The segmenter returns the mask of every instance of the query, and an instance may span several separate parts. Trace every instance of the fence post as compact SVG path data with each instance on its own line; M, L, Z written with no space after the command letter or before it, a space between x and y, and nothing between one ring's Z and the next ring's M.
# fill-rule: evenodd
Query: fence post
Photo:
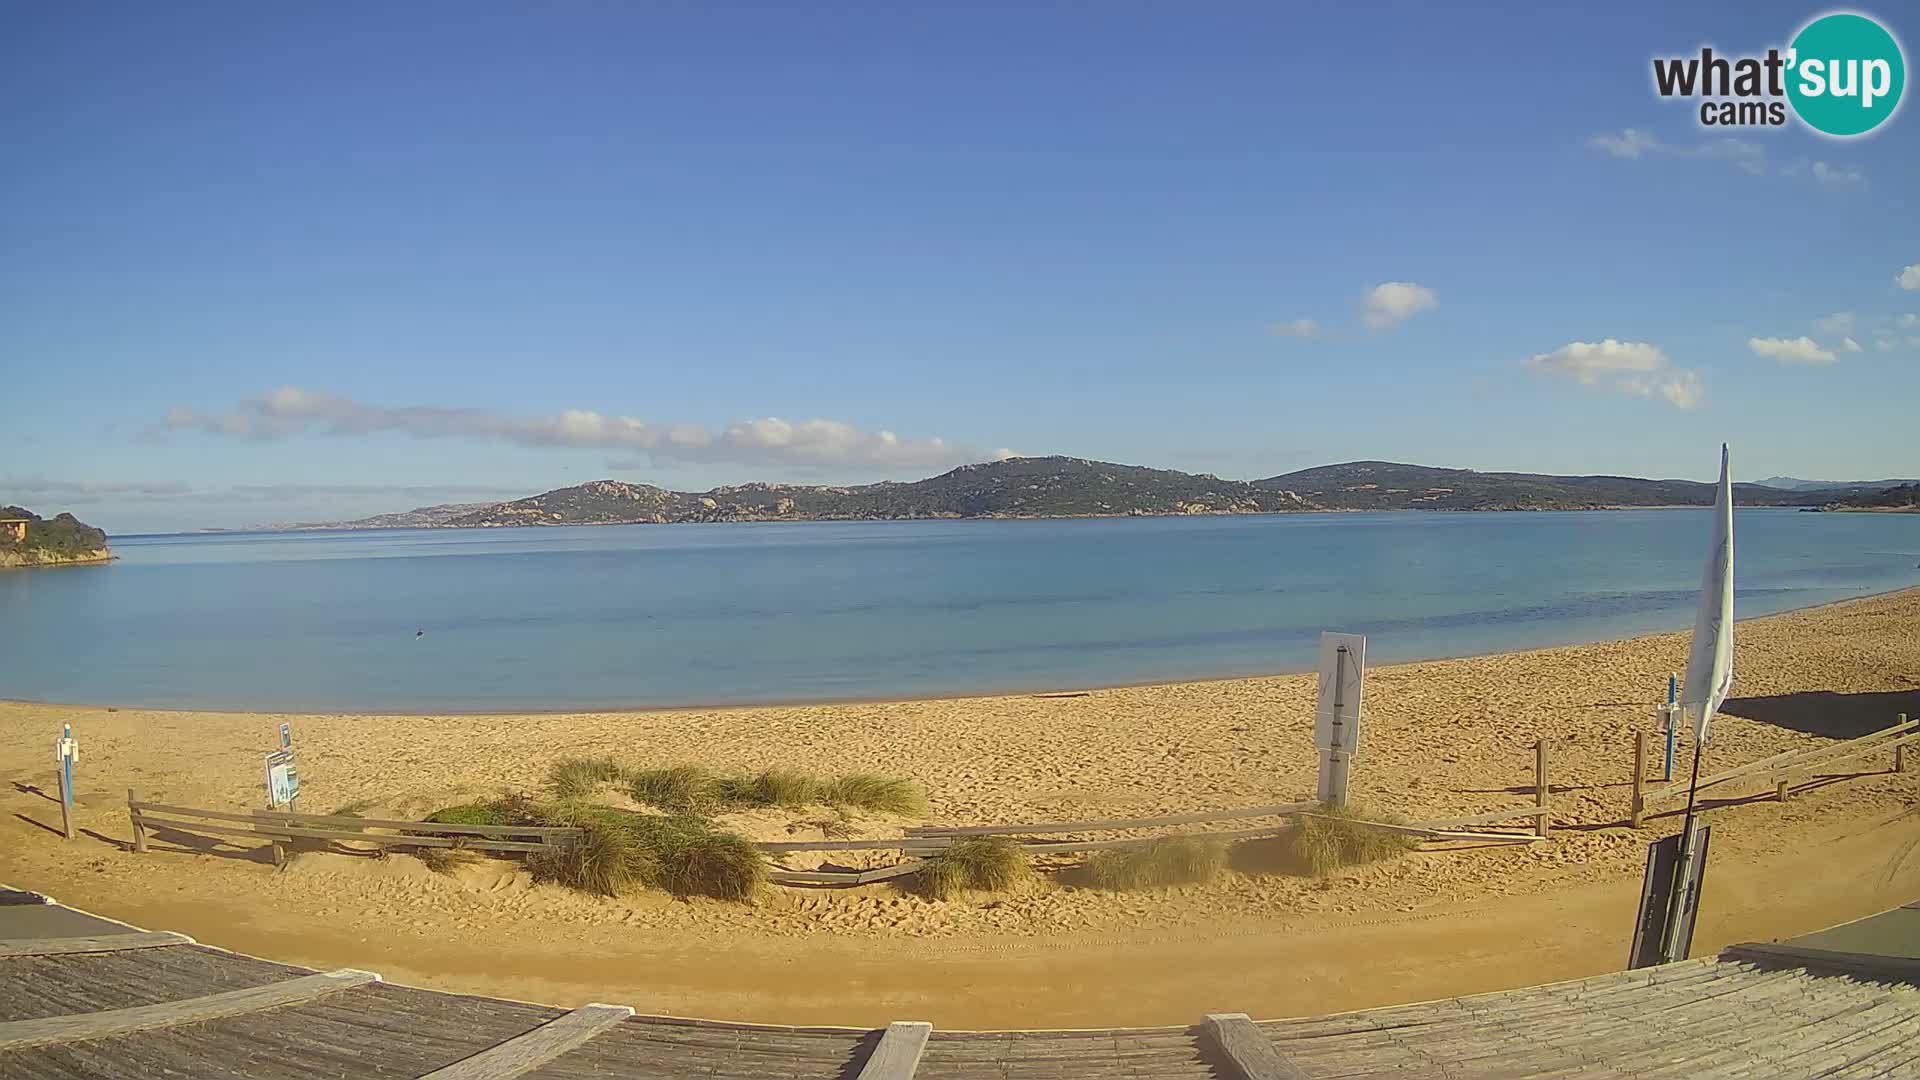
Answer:
M129 809L133 832L133 851L137 853L143 853L147 852L146 834L139 810L135 808L135 804L143 801L137 788L129 788L127 793Z
M1542 737L1536 741L1536 789L1537 807L1545 812L1549 806L1548 741L1547 737ZM1542 813L1536 819L1537 836L1548 837L1551 832L1552 824L1550 814Z
M1792 776L1790 772L1782 771L1775 774L1776 786L1776 797L1778 801L1785 802L1789 800L1789 793Z
M1893 771L1897 773L1905 771L1905 754L1906 746L1902 744L1894 747L1894 756ZM1908 720L1907 714L1901 712L1898 716L1898 723L1904 725Z
M1636 731L1630 810L1630 826L1635 829L1643 828L1645 808L1645 762L1647 746L1647 733L1644 729Z

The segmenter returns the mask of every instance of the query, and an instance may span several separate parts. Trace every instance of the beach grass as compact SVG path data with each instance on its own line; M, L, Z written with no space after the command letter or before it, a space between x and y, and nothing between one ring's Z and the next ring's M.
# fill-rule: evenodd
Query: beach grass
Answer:
M657 807L670 813L688 814L705 812L719 804L721 795L716 782L720 779L709 770L697 765L678 765L668 767L631 771L627 777L627 792L636 801Z
M927 795L919 785L907 779L872 773L855 773L841 776L826 783L821 791L820 800L830 805L906 817L923 817L928 811Z
M705 896L729 900L747 900L757 894L767 880L765 858L743 837L716 828L709 822L696 816L642 814L599 805L578 797L541 806L540 816L543 823L582 829L581 836L574 841L530 856L527 862L537 881L553 882L598 895L613 896L634 888L660 888L680 896Z
M792 808L821 802L825 784L814 775L790 769L769 769L756 774L745 787L746 801L756 805Z
M556 797L565 798L589 794L603 784L621 780L625 774L622 768L609 757L601 757L564 759L554 764L549 772L548 787Z
M1323 877L1345 867L1361 865L1399 856L1418 847L1422 839L1416 835L1369 827L1368 821L1396 824L1404 823L1388 817L1370 817L1356 806L1338 807L1323 804L1313 813L1299 816L1291 838L1292 853L1299 864L1312 876Z
M872 773L858 773L829 778L798 770L783 768L768 769L752 775L718 774L699 765L685 764L626 772L625 789L633 799L672 813L709 814L732 809L759 807L793 808L819 804L904 816L921 816L927 811L927 799L922 789L911 780Z
M445 807L430 814L423 819L425 823L468 825L509 825L522 823L512 818L502 802L478 802Z
M1096 852L1087 864L1087 874L1096 887L1112 890L1130 890L1211 882L1227 867L1228 845L1223 841L1214 838L1175 836L1159 838L1136 846Z
M956 840L943 851L928 858L925 865L917 874L919 888L927 895L936 899L948 899L969 890L1002 892L1031 875L1031 859L1023 847L1006 837L968 837Z

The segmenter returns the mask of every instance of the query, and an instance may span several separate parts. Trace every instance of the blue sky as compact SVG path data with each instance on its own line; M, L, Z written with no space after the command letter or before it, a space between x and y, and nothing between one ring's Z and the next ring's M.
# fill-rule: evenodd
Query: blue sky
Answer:
M605 476L685 488L756 479L847 482L918 477L998 452L1061 453L1251 478L1357 457L1475 468L1710 477L1725 439L1740 477L1913 474L1920 350L1920 292L1895 280L1920 259L1920 121L1909 107L1867 139L1828 141L1800 127L1702 130L1691 105L1654 98L1650 57L1781 45L1821 6L1658 4L1458 11L1455 5L823 4L8 5L0 48L0 498L130 531L340 516L521 494ZM1914 49L1914 17L1891 5L1875 13Z

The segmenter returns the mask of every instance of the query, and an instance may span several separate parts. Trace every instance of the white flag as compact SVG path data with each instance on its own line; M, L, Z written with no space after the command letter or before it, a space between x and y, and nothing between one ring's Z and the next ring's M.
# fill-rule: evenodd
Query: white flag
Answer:
M1723 444L1720 478L1713 514L1712 535L1686 672L1682 702L1685 711L1693 717L1695 738L1700 745L1707 742L1710 719L1727 697L1733 681L1733 519L1727 447Z

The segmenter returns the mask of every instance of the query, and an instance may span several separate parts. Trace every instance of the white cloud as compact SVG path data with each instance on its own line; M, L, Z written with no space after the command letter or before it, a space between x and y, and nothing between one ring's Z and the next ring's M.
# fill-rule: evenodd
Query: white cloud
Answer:
M0 503L43 498L65 504L148 502L273 502L295 499L389 496L434 501L461 501L525 495L525 490L494 485L428 484L310 484L306 483L238 484L215 488L197 488L177 482L98 482L12 476L0 478Z
M1637 129L1627 128L1616 135L1604 134L1591 137L1587 142L1590 147L1617 158L1636 159L1661 148L1659 141L1653 136Z
M1437 295L1429 288L1412 282L1387 282L1376 286L1367 293L1364 299L1364 320L1368 326L1377 329L1394 325L1420 312L1437 306Z
M1920 290L1920 262L1905 267L1895 279L1897 284L1902 288L1908 290Z
M1726 162L1751 175L1764 175L1770 171L1767 147L1763 144L1735 138L1719 138L1696 143L1669 143L1646 131L1628 127L1617 133L1605 133L1589 137L1585 144L1596 152L1618 159L1641 159L1662 157ZM1841 189L1865 185L1867 178L1859 168L1800 159L1778 168L1779 175L1809 177L1824 188Z
M1856 325L1856 315L1851 312L1838 312L1813 321L1812 325L1816 332L1825 335L1843 335L1852 333Z
M1862 351L1860 345L1851 337L1843 337L1840 342L1838 347L1840 351L1855 353Z
M1732 138L1722 138L1686 145L1665 142L1648 132L1628 127L1616 134L1609 133L1592 136L1585 142L1589 148L1611 157L1625 159L1641 159L1655 156L1726 161L1748 173L1758 175L1767 171L1765 147L1760 144Z
M1920 316L1913 313L1903 313L1897 320L1897 325L1903 329L1910 329L1920 326Z
M1268 329L1275 336L1288 337L1311 337L1318 336L1321 328L1313 319L1302 318L1287 322L1275 324Z
M1647 343L1625 342L1610 338L1597 342L1572 342L1552 352L1537 354L1523 362L1523 366L1594 389L1643 397L1657 397L1681 409L1694 409L1705 402L1706 387L1695 371L1673 367L1660 347Z
M1782 364L1830 365L1836 362L1837 358L1833 352L1820 346L1809 337L1803 336L1793 339L1751 337L1747 343L1750 350L1759 355L1771 358Z
M633 417L572 408L549 416L517 417L479 409L412 406L394 408L371 405L323 392L283 386L224 413L201 413L188 408L173 408L161 423L166 430L200 432L258 440L272 440L312 431L340 437L396 432L418 438L459 438L521 446L617 449L642 452L655 461L722 462L783 466L857 465L943 467L983 460L985 452L937 438L904 439L889 431L870 432L840 421L821 419L794 421L773 417L747 420L717 430L694 424L655 425Z
M1865 175L1858 169L1829 166L1825 161L1813 161L1810 172L1817 182L1830 187L1848 187L1860 185L1865 182Z

